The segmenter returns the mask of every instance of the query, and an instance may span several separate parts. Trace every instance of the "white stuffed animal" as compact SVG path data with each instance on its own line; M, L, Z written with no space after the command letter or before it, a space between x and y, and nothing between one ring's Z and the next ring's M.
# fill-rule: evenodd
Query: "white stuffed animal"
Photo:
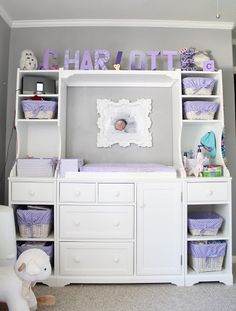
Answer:
M51 272L51 266L50 262L49 257L45 252L39 249L34 248L24 251L19 257L15 265L15 267L9 266L0 267L0 301L6 303L8 307L9 311L24 311L37 310L37 300L31 288L37 281L41 281L46 279L50 276Z
M21 54L20 63L20 69L25 70L33 70L38 68L38 64L37 59L35 56L33 51L31 50L23 50Z

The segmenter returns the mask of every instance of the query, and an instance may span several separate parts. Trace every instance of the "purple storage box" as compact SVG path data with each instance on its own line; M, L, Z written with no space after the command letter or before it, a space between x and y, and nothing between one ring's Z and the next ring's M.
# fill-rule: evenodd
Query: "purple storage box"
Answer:
M215 113L217 112L219 105L218 103L210 101L188 101L184 102L184 112L186 119L195 120L210 120L214 119Z
M80 169L84 164L84 160L82 159L61 159L59 162L59 167L60 177L65 177L67 172L78 172Z
M191 234L194 235L216 235L218 231L222 225L223 221L223 219L221 216L214 212L190 212L188 216L188 228Z
M188 243L188 264L197 272L201 272L218 271L222 270L222 267L227 245L225 241L208 241L207 243L194 241L192 241Z
M22 108L26 119L32 119L30 118L37 119L51 119L56 116L57 106L57 102L53 101L39 100L33 100L27 99L29 100L22 100Z
M211 78L197 77L187 77L182 80L183 86L183 90L184 94L189 95L211 95L216 81L215 80Z
M48 208L36 207L35 208L31 207L31 208L22 209L18 208L16 213L17 219L17 223L19 227L19 230L21 237L28 238L30 237L35 238L44 238L48 236L52 227L53 216L52 215L52 208Z
M21 253L29 249L35 248L43 250L50 258L51 262L53 258L53 243L49 242L23 242L25 243L18 244L17 247L17 259L21 254Z
M34 158L30 159L17 159L16 164L17 162L17 176L20 177L53 177L57 162L57 160L53 158L54 159L41 159Z

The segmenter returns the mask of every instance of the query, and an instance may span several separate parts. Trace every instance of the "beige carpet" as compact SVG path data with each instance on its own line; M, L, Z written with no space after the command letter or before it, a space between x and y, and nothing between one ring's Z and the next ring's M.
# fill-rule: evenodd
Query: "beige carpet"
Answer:
M168 284L152 284L118 285L70 285L63 288L52 288L42 285L37 285L34 289L36 296L47 294L55 295L56 299L56 306L44 307L39 308L42 311L117 311L236 311L236 283L232 286L227 286L217 283L204 283L188 287L179 287Z

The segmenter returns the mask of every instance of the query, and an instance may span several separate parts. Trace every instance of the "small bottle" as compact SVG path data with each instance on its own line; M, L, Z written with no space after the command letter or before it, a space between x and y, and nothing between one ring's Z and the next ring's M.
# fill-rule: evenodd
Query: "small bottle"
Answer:
M184 152L183 157L183 164L185 171L187 167L187 152Z
M198 145L198 148L196 158L198 163L201 162L202 163L204 158L201 150L201 145Z

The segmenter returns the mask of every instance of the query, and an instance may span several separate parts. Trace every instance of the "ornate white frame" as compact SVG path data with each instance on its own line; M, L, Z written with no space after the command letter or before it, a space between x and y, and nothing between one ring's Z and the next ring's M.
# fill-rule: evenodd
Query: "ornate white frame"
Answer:
M100 116L98 117L97 124L100 131L97 136L97 147L110 147L115 144L119 144L119 146L124 147L130 146L131 143L136 144L141 147L152 147L152 136L149 130L151 126L151 120L149 116L152 108L151 99L146 99L142 98L135 101L131 102L127 99L122 99L117 102L113 102L112 100L108 99L97 99L97 112ZM128 123L124 131L120 131L116 130L114 126L115 122L120 119L124 119Z

